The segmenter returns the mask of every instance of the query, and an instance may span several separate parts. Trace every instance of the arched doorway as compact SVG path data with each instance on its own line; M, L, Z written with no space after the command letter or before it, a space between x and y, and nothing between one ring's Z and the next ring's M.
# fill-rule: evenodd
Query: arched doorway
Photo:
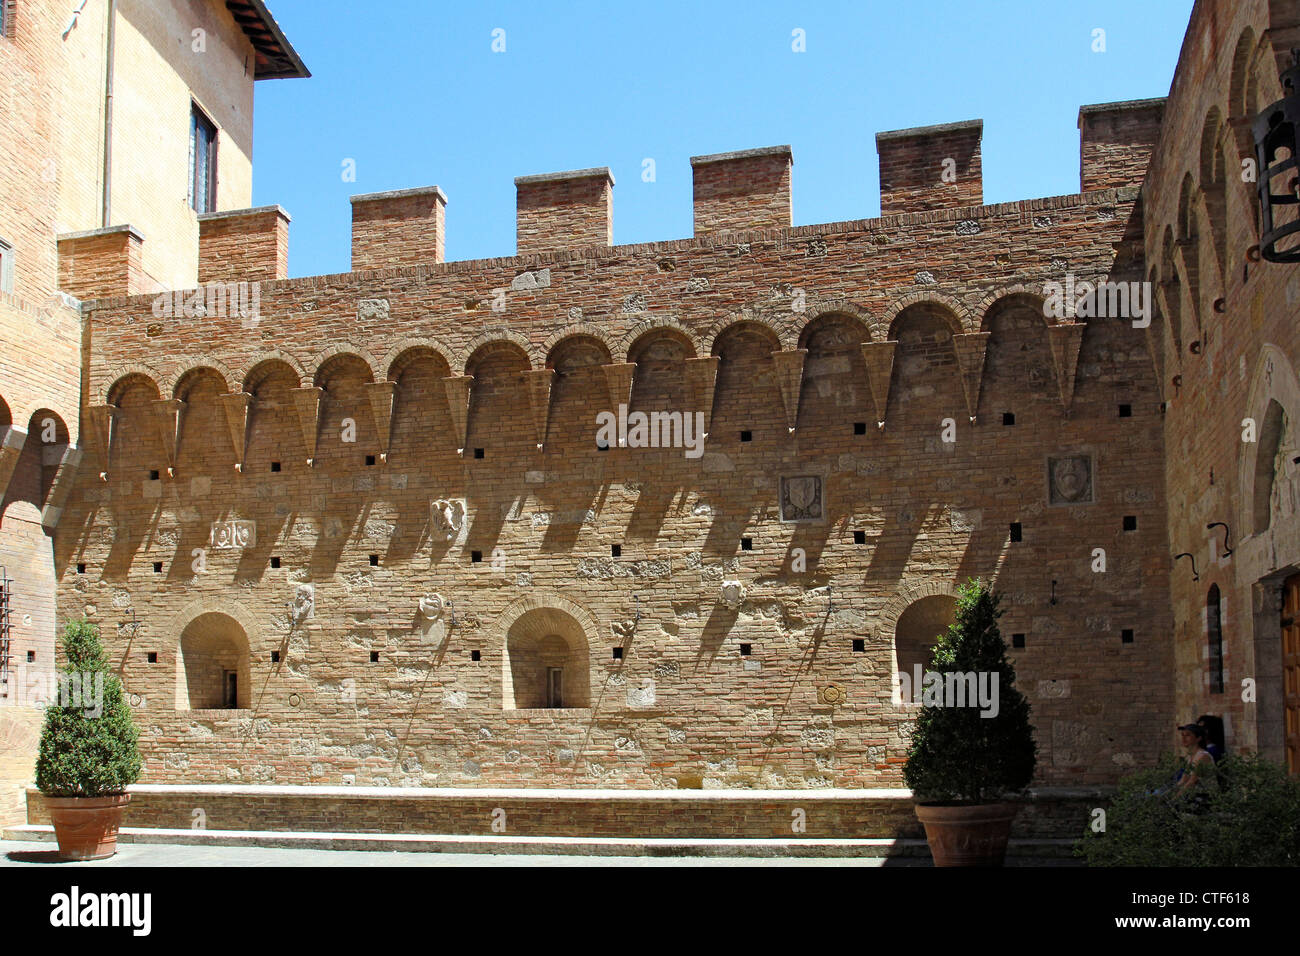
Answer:
M574 615L558 607L538 607L525 611L509 624L506 634L506 643L503 704L506 709L543 709L586 708L590 706L590 679L588 637L585 628Z
M198 615L186 625L180 635L177 659L177 692L176 705L178 710L217 709L248 709L250 698L249 647L246 632L237 620L221 612L212 611Z

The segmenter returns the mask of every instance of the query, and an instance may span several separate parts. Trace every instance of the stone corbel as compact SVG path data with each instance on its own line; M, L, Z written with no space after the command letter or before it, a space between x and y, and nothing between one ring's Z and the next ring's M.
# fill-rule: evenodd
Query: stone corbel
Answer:
M602 365L606 380L611 412L622 421L626 421L627 413L630 409L636 362ZM624 447L625 438L621 433L616 447ZM627 410L620 414L620 406ZM620 434L624 429L620 428Z
M104 469L99 474L100 480L107 481L119 413L118 406L107 404L88 407L86 412L91 428L91 434Z
M990 333L986 332L955 334L952 339L970 422L975 423L977 415L986 351Z
M786 351L773 352L771 357L784 407L788 432L792 434L796 431L804 367L807 354L806 348Z
M56 528L67 501L76 480L76 473L83 456L82 448L70 445L63 448L48 495L42 510L42 525L47 528Z
M183 421L187 403L177 399L164 399L153 402L161 439L166 457L168 478L174 477L179 451Z
M630 410L636 363L621 363L602 366L606 378L612 414L622 419L626 419L626 413L620 416L620 405Z
M395 403L396 383L391 380L366 384L365 388L372 412L374 418L380 451L380 461L387 463L391 438L391 425Z
M0 430L0 502L3 499L27 438L27 433L24 429L14 426L2 426Z
M717 356L707 356L700 358L689 358L685 360L686 380L689 408L703 412L703 437L707 438L710 427L717 376L720 360Z
M306 462L309 467L313 466L316 455L322 395L324 390L318 386L309 386L291 390L303 437L306 451Z
M868 384L876 415L877 427L883 429L885 425L887 405L897 341L888 340L877 342L861 342L860 347L868 374Z
M1050 349L1058 380L1059 392L1065 414L1070 413L1075 384L1078 357L1085 327L1085 323L1062 323L1048 327Z
M467 441L468 418L474 377L468 376L448 377L443 379L448 408L456 433L458 454L463 454Z
M546 441L549 417L551 392L556 370L549 368L529 370L526 375L529 402L533 420L538 451L542 450Z
M254 401L253 395L245 392L236 392L218 396L225 413L229 434L235 454L234 470L242 473L247 449L247 442Z

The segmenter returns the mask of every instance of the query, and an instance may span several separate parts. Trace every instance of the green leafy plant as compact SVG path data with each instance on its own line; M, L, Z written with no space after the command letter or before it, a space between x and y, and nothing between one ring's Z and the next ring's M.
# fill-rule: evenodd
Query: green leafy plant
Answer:
M1197 767L1201 782L1190 790L1177 790L1174 776L1186 761L1173 753L1156 765L1123 778L1105 816L1105 829L1098 833L1090 826L1075 847L1076 855L1085 858L1090 866L1300 866L1300 779L1289 777L1284 767L1254 755L1229 755L1218 764Z
M62 641L67 662L61 672L58 698L47 705L36 767L36 785L44 794L57 797L100 796L121 793L138 779L141 769L137 731L117 675L111 669L94 625L83 619L67 622Z
M986 583L972 579L959 588L954 622L933 648L929 671L941 674L970 674L996 676L997 709L995 715L976 706L925 706L918 717L904 771L904 780L921 801L943 803L983 803L1025 790L1032 778L1036 764L1036 748L1026 699L1014 686L1015 676L997 625L999 597Z

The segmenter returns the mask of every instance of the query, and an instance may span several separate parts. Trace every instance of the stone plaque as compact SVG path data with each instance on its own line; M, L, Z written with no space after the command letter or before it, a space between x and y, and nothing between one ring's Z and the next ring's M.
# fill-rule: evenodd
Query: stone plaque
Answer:
M1049 503L1053 505L1071 505L1084 504L1093 502L1093 459L1087 455L1049 457L1047 472Z
M210 547L217 549L240 549L255 545L255 522L247 520L226 520L212 523L210 530Z
M815 475L782 477L780 499L781 520L786 522L822 520L824 514L823 499L823 484L821 476Z

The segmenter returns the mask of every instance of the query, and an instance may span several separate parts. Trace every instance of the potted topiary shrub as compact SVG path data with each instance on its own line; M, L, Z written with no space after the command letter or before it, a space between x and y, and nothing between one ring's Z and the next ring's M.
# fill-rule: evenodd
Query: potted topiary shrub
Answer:
M914 793L916 814L924 826L935 866L1002 865L1017 805L1004 799L1027 788L1036 767L1036 751L1027 700L1014 686L1015 676L997 625L999 596L986 584L972 579L959 588L954 622L937 641L922 686L913 690L923 706L916 723L903 777Z
M137 744L138 735L117 675L112 672L94 625L83 619L67 623L62 641L67 662L59 675L58 696L47 705L36 767L36 785L44 796L59 845L60 855L67 860L93 860L113 856L122 815L130 797L125 788L137 780L142 766Z

